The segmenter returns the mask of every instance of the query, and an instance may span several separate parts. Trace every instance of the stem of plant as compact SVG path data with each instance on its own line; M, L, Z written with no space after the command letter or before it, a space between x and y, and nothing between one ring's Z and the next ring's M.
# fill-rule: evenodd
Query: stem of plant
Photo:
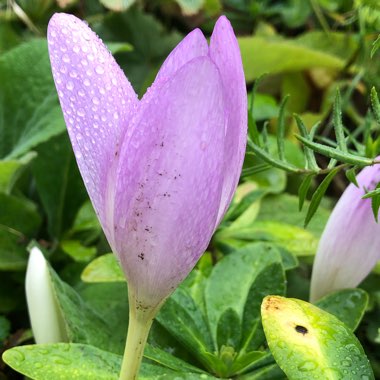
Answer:
M119 380L137 380L145 346L153 320L159 309L162 304L161 302L159 306L149 308L141 306L137 301L134 293L130 290L129 297L129 321L127 338Z

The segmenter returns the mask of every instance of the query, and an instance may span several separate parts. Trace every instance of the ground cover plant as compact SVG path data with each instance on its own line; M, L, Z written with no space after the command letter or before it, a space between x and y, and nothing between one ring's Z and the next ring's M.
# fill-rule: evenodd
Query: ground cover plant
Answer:
M259 1L183 0L149 1L10 0L0 2L0 351L0 379L265 379L373 379L380 376L380 304L378 212L380 205L380 120L379 83L380 8L377 2L361 0Z

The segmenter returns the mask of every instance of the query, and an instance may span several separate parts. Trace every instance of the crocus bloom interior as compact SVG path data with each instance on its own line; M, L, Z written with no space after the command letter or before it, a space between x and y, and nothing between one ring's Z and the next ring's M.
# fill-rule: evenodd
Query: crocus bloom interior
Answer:
M345 288L356 287L370 272L380 257L380 228L374 217L371 206L371 199L361 199L366 191L373 190L380 181L380 165L376 165L364 168L357 177L359 188L352 184L348 186L333 210L320 240L313 268L310 300L314 301L332 291Z
M139 100L131 85L103 43L87 25L72 15L56 14L51 19L48 29L49 50L53 74L64 116L78 164L88 192L111 247L119 259L128 280L129 287L142 307L154 307L169 295L190 271L206 248L215 229L226 211L238 182L245 150L247 127L247 103L244 74L238 45L230 24L223 15L217 22L209 45L200 30L194 30L177 46L166 60L148 92Z

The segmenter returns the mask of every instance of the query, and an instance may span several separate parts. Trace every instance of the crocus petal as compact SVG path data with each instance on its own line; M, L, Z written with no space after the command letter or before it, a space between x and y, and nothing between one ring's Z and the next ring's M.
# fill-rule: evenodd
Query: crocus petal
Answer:
M376 165L364 169L357 177L359 188L350 183L333 210L320 240L313 268L310 300L314 301L332 291L345 288L356 287L369 273L380 258L380 227L374 218L371 206L371 199L361 199L366 191L374 189L380 180L380 167Z
M49 22L48 33L49 50L53 74L65 120L78 164L88 192L104 229L107 235L107 217L108 203L112 203L109 194L109 178L112 174L112 169L115 165L115 156L132 114L138 103L137 97L129 82L106 47L93 31L83 22L71 15L65 14L55 14Z
M154 82L154 86L159 85L165 82L175 74L180 68L193 59L200 56L204 56L208 55L208 45L206 40L203 34L199 29L195 29L184 38L176 47L170 54L166 59L160 69Z
M226 127L225 148L225 160L224 179L221 203L218 216L217 223L218 224L226 211L231 201L233 195L238 183L244 158L247 136L247 97L244 74L240 52L237 41L230 23L226 17L223 16L218 19L211 37L210 48L210 56L217 66L220 72L223 82L225 106L228 120Z
M198 57L186 64L169 80L162 86L154 87L150 94L143 98L138 116L134 121L135 126L130 129L132 136L128 133L123 144L118 168L115 201L115 248L126 274L130 288L144 306L155 306L172 292L193 267L209 243L217 216L222 186L222 180L225 119L223 109L222 84L218 70L209 57Z
M63 319L55 298L49 272L46 261L42 253L37 247L33 247L30 253L26 276L25 286L28 309L31 325L35 340L37 344L64 342L68 340L64 325Z

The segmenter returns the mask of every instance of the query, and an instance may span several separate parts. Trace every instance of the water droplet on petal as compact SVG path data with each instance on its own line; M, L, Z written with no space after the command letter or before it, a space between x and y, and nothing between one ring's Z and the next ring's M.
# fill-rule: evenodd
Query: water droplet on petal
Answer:
M72 47L74 48L72 50L76 53L78 53L80 51L80 47L76 45Z
M68 81L66 84L66 89L70 91L74 89L74 83L72 81Z
M85 116L85 112L83 108L79 108L77 111L77 115L81 117L84 117Z
M85 78L83 82L85 86L90 86L90 84L91 84L89 79L86 78L86 80Z
M95 105L98 105L100 103L99 98L95 97L94 98L93 96L92 101Z
M62 58L63 62L68 63L70 62L70 57L66 54L64 54Z
M96 73L100 75L102 75L104 72L104 68L101 66L97 66L95 69Z

